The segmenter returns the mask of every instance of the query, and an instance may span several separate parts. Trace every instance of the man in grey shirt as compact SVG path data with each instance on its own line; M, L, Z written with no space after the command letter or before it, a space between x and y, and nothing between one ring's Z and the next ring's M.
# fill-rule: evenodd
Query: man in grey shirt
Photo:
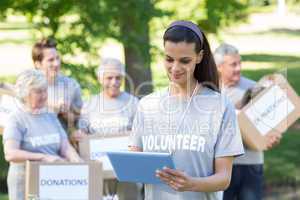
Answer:
M263 190L263 167L264 159L262 151L257 151L249 149L245 146L245 154L242 156L235 159L232 172L232 178L231 183L229 187L224 193L224 200L258 200L262 199ZM221 92L229 97L233 104L237 105L241 100L247 90L254 87L255 83L254 81L241 76L241 59L238 50L234 46L227 44L222 44L215 50L214 55L215 60L221 79Z
M81 108L83 104L81 97L81 91L80 86L76 80L70 77L66 76L61 73L61 61L59 53L57 50L55 41L47 38L36 42L32 49L32 58L35 68L41 71L46 77L48 84L47 91L48 89L48 99L47 103L48 107L48 111L56 113L64 129L69 132L74 128L75 123L78 118L80 114Z
M138 98L124 91L121 91L121 85L123 80L125 76L125 69L123 65L119 60L112 58L104 58L101 63L96 73L98 80L102 87L102 91L98 94L93 96L87 101L85 103L82 110L78 125L80 130L86 134L95 134L103 136L103 137L124 134L131 130L132 123L136 110L138 102ZM80 133L76 133L75 136L80 140Z
M85 135L90 134L97 135L103 137L109 137L125 135L130 131L138 102L138 98L124 91L121 91L121 85L125 75L125 67L118 59L112 58L104 58L101 63L97 71L98 80L102 87L102 91L98 94L93 96L84 104L78 124L79 130L72 135L77 140L82 139ZM110 199L112 195L117 195L119 200L142 199L141 189L141 185L130 183L124 183L114 179L110 180L104 180L104 199Z

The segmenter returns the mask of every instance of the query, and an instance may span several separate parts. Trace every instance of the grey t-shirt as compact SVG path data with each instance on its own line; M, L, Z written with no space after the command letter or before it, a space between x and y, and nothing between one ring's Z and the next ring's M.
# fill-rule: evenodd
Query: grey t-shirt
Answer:
M102 93L94 96L88 101L84 104L79 122L79 128L82 129L91 134L104 134L106 135L117 134L131 130L132 124L133 119L135 114L138 102L137 98L130 94L125 92L121 92L121 93L117 98L113 99L109 99L104 97Z
M48 154L57 156L61 154L61 146L63 141L67 140L67 136L56 116L54 113L47 113L45 108L45 111L38 114L33 114L26 111L21 107L19 105L14 112L10 114L10 116L4 129L3 138L3 143L8 140L14 140L20 142L20 149L31 152L38 153ZM10 198L17 199L24 199L25 197L24 191L25 177L25 163L15 163L11 162L10 165L7 180L9 190L9 194Z
M59 75L58 75L54 83L55 84L49 84L48 87L48 104L53 105L55 105L61 102L65 103L70 105L70 109L76 110L80 110L83 104L81 97L81 91L80 86L77 82L77 81L61 74Z
M248 89L254 87L255 83L255 81L253 81L244 77L241 77L240 80L237 85L231 87L223 88L222 89L222 93L223 93L235 104L241 100L245 93ZM263 164L264 160L263 156L263 152L259 151L255 151L245 148L245 153L244 155L239 157L234 160L234 164L243 164L247 165L252 164Z
M140 147L145 152L171 152L176 168L184 171L189 175L193 177L206 177L214 174L214 162L216 158L230 156L237 156L244 153L241 137L235 114L233 105L223 96L219 93L207 88L203 88L194 96L189 104L189 100L183 100L173 96L169 96L168 90L153 93L145 97L140 101L133 126L131 141L131 145ZM173 190L168 186L164 184L156 185L147 184L145 188L145 199L148 200L200 200L222 200L222 192L212 192L208 193L200 192L177 192Z
M48 84L48 104L50 108L54 105L58 105L62 103L66 104L64 105L69 105L69 109L72 111L76 111L79 112L83 106L83 102L81 96L81 91L80 86L77 82L77 81L71 78L61 74L59 74L56 78L54 84ZM58 114L58 118L61 124L66 131L68 130L68 123L64 118L59 115ZM49 112L56 112L58 111L50 110L49 108Z
M23 110L22 108L18 108L16 111L11 114L8 120L8 123L5 127L3 135L3 143L7 140L15 140L20 142L20 149L31 152L37 153L41 153L53 155L60 155L61 144L63 140L67 140L67 136L61 125L58 120L55 114L46 112L43 112L39 114L32 114L28 112Z

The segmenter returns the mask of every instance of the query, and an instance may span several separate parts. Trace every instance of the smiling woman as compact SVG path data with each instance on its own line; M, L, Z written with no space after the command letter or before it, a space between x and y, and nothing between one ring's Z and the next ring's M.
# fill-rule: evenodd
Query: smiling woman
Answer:
M5 127L3 134L4 155L6 160L10 163L7 179L9 198L11 200L25 199L25 161L39 161L50 162L67 160L76 162L81 160L69 142L66 134L59 122L56 116L52 113L47 112L46 106L47 96L47 81L44 75L39 70L28 70L21 73L18 77L16 84L16 94L20 101L15 111L10 116Z
M194 80L207 86L214 90L218 90L219 84L217 70L210 48L209 44L205 36L197 26L191 25L188 27L184 26L189 23L185 23L182 21L177 22L179 23L170 26L166 31L164 35L165 59L165 66L167 70L170 81L176 84L180 87L180 84L183 84L181 88L192 85ZM172 77L176 79L172 81Z
M241 137L237 124L234 108L230 102L218 92L218 76L216 66L207 40L203 32L194 23L187 21L174 21L167 29L164 35L165 68L169 79L169 87L165 90L150 94L141 100L134 120L130 148L135 151L154 152L170 152L174 161L176 169L163 168L157 171L156 176L162 180L165 184L156 185L146 184L145 189L145 199L150 200L222 200L222 191L227 188L230 182L233 157L244 154Z
M81 97L81 91L80 86L75 79L64 75L61 72L61 61L59 53L56 47L56 43L53 39L45 38L35 43L32 49L32 58L35 68L42 72L45 76L47 80L48 86L47 85L48 98L47 105L49 110L57 114L60 121L64 129L69 132L74 126L79 117L81 108L83 103Z

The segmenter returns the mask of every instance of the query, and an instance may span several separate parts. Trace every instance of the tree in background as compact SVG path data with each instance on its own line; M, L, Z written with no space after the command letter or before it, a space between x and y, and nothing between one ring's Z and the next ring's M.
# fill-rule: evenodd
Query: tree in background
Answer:
M151 47L150 37L155 29L150 26L153 20L157 21L161 30L171 21L177 19L183 19L195 21L203 28L207 31L216 33L219 28L235 20L240 19L244 14L244 10L246 4L245 0L229 0L225 1L213 0L179 0L175 1L171 0L127 0L125 1L117 0L40 0L1 0L0 8L0 12L4 17L6 13L18 13L26 16L29 22L33 23L36 28L35 34L37 38L44 36L50 36L55 38L58 42L58 49L62 54L64 59L63 70L69 75L75 76L80 82L83 88L87 88L96 85L96 79L94 71L99 61L97 51L106 38L113 38L120 42L124 48L125 61L127 73L129 77L126 82L126 89L130 91L129 82L132 81L134 87L134 91L140 95L147 94L153 90L152 84L146 84L151 82L152 78L150 66L151 62ZM80 62L75 58L80 55Z
M191 0L187 2L186 0L177 0L175 4L173 0L164 0L157 3L159 8L165 11L173 13L167 17L175 20L176 19L180 19L191 20L195 22L207 32L217 33L219 29L232 23L237 22L246 18L247 14L246 9L248 4L248 0L228 0L224 1L216 0Z
M29 21L35 25L37 37L46 36L54 37L58 42L58 49L63 55L65 63L62 65L65 72L74 76L78 79L84 88L89 87L89 85L97 85L94 71L99 61L97 51L105 38L113 38L120 42L124 48L126 70L129 77L126 82L126 88L129 88L129 82L132 81L135 90L144 82L151 82L151 77L150 62L151 64L149 33L149 23L152 17L157 16L161 16L162 12L154 8L154 1L148 0L128 0L124 1L114 0L81 0L77 1L71 0L64 1L60 0L42 0L38 1L30 0L5 0L0 6L1 11L7 11L1 13L4 14L8 11L25 15ZM138 89L138 94L146 94L152 91L152 85L146 85ZM82 55L83 61L80 63L74 62L73 56Z

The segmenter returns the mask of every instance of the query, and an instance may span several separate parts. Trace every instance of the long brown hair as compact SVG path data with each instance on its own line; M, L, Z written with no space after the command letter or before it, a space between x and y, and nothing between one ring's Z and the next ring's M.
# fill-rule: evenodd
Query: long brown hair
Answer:
M173 27L168 29L165 33L163 38L164 42L168 41L176 43L182 42L191 43L195 43L195 51L198 55L202 49L203 51L203 57L201 62L197 64L196 65L194 73L194 77L199 83L216 91L219 91L219 81L217 69L213 56L212 52L211 54L210 46L206 37L202 31L200 30L202 34L203 38L203 44L201 44L200 38L190 29L186 27L182 26L175 26Z

